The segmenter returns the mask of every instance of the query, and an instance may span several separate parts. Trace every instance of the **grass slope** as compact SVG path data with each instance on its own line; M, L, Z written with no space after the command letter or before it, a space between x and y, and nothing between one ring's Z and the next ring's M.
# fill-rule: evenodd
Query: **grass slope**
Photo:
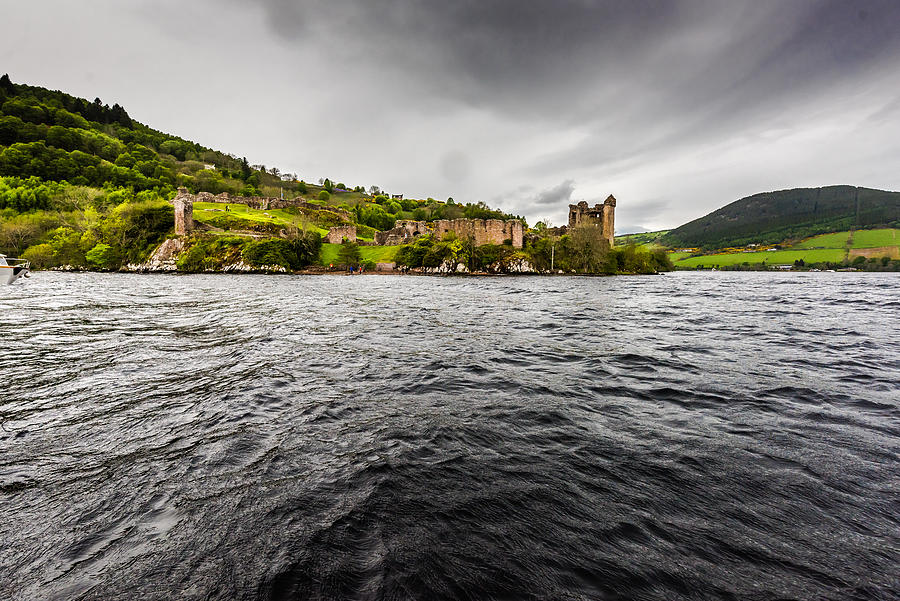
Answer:
M398 246L359 246L362 261L381 262L393 262L398 248ZM321 265L338 264L338 255L341 245L335 244L324 243L321 250L320 261Z
M248 226L256 224L269 224L277 226L292 226L309 229L326 235L328 230L311 224L303 216L280 209L261 210L252 208L242 204L229 204L227 213L225 209L225 205L220 203L205 203L199 202L194 204L194 219L200 222L216 225L216 221L226 217L229 221L238 220L248 222Z

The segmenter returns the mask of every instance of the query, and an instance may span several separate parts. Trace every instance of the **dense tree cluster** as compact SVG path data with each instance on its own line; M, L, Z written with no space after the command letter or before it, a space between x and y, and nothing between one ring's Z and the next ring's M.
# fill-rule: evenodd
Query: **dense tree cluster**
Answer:
M133 120L119 104L109 106L97 98L92 102L56 91L13 83L6 74L0 78L0 176L35 177L52 181L66 181L80 185L128 187L137 190L154 190L162 195L170 194L177 186L185 186L193 191L228 192L235 194L258 195L262 184L281 182L275 175L252 170L246 161L152 129Z

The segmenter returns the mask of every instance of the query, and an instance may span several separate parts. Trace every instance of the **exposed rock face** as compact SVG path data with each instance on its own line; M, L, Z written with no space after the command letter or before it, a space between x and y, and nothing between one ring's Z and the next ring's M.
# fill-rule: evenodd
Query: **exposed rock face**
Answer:
M126 270L130 271L151 272L162 272L177 271L176 259L179 254L185 250L185 244L183 240L178 238L171 238L164 241L153 253L146 263L140 264L130 264L126 266Z
M382 232L376 232L374 239L376 245L393 246L412 242L414 238L428 233L428 227L425 221L397 220L393 229Z
M193 212L193 197L186 188L180 187L175 198L173 200L175 215L175 230L176 234L183 235L194 229Z
M347 226L331 227L323 242L337 244L342 243L345 239L351 242L357 242L357 230L355 225L345 225Z
M592 226L601 228L602 235L608 242L611 248L614 243L614 215L617 200L611 195L601 204L597 204L593 207L589 207L586 201L582 201L574 205L569 205L569 218L568 229L584 226Z

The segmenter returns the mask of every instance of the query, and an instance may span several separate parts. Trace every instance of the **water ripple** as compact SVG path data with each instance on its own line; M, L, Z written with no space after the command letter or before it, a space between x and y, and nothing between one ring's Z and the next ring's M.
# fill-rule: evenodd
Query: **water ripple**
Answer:
M5 387L0 395L0 573L6 599L566 599L897 599L900 552L900 332L895 324L899 279L895 274L685 273L629 278L498 278L165 276L40 273L27 282L0 290Z

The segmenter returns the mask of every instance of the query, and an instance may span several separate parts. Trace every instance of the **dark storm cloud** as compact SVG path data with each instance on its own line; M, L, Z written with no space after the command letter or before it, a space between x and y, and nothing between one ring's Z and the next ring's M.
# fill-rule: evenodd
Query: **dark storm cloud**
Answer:
M896 33L900 17L900 3L895 0L804 2L757 0L750 2L724 2L720 0L492 0L363 0L344 2L325 0L270 0L262 2L274 34L299 43L312 37L340 37L339 43L322 45L323 52L335 52L366 63L374 73L400 69L415 83L459 99L514 111L530 109L551 120L585 120L603 123L610 113L592 113L592 109L636 104L664 112L699 105L712 111L711 118L721 118L734 108L796 91L855 70L897 51L900 40Z

